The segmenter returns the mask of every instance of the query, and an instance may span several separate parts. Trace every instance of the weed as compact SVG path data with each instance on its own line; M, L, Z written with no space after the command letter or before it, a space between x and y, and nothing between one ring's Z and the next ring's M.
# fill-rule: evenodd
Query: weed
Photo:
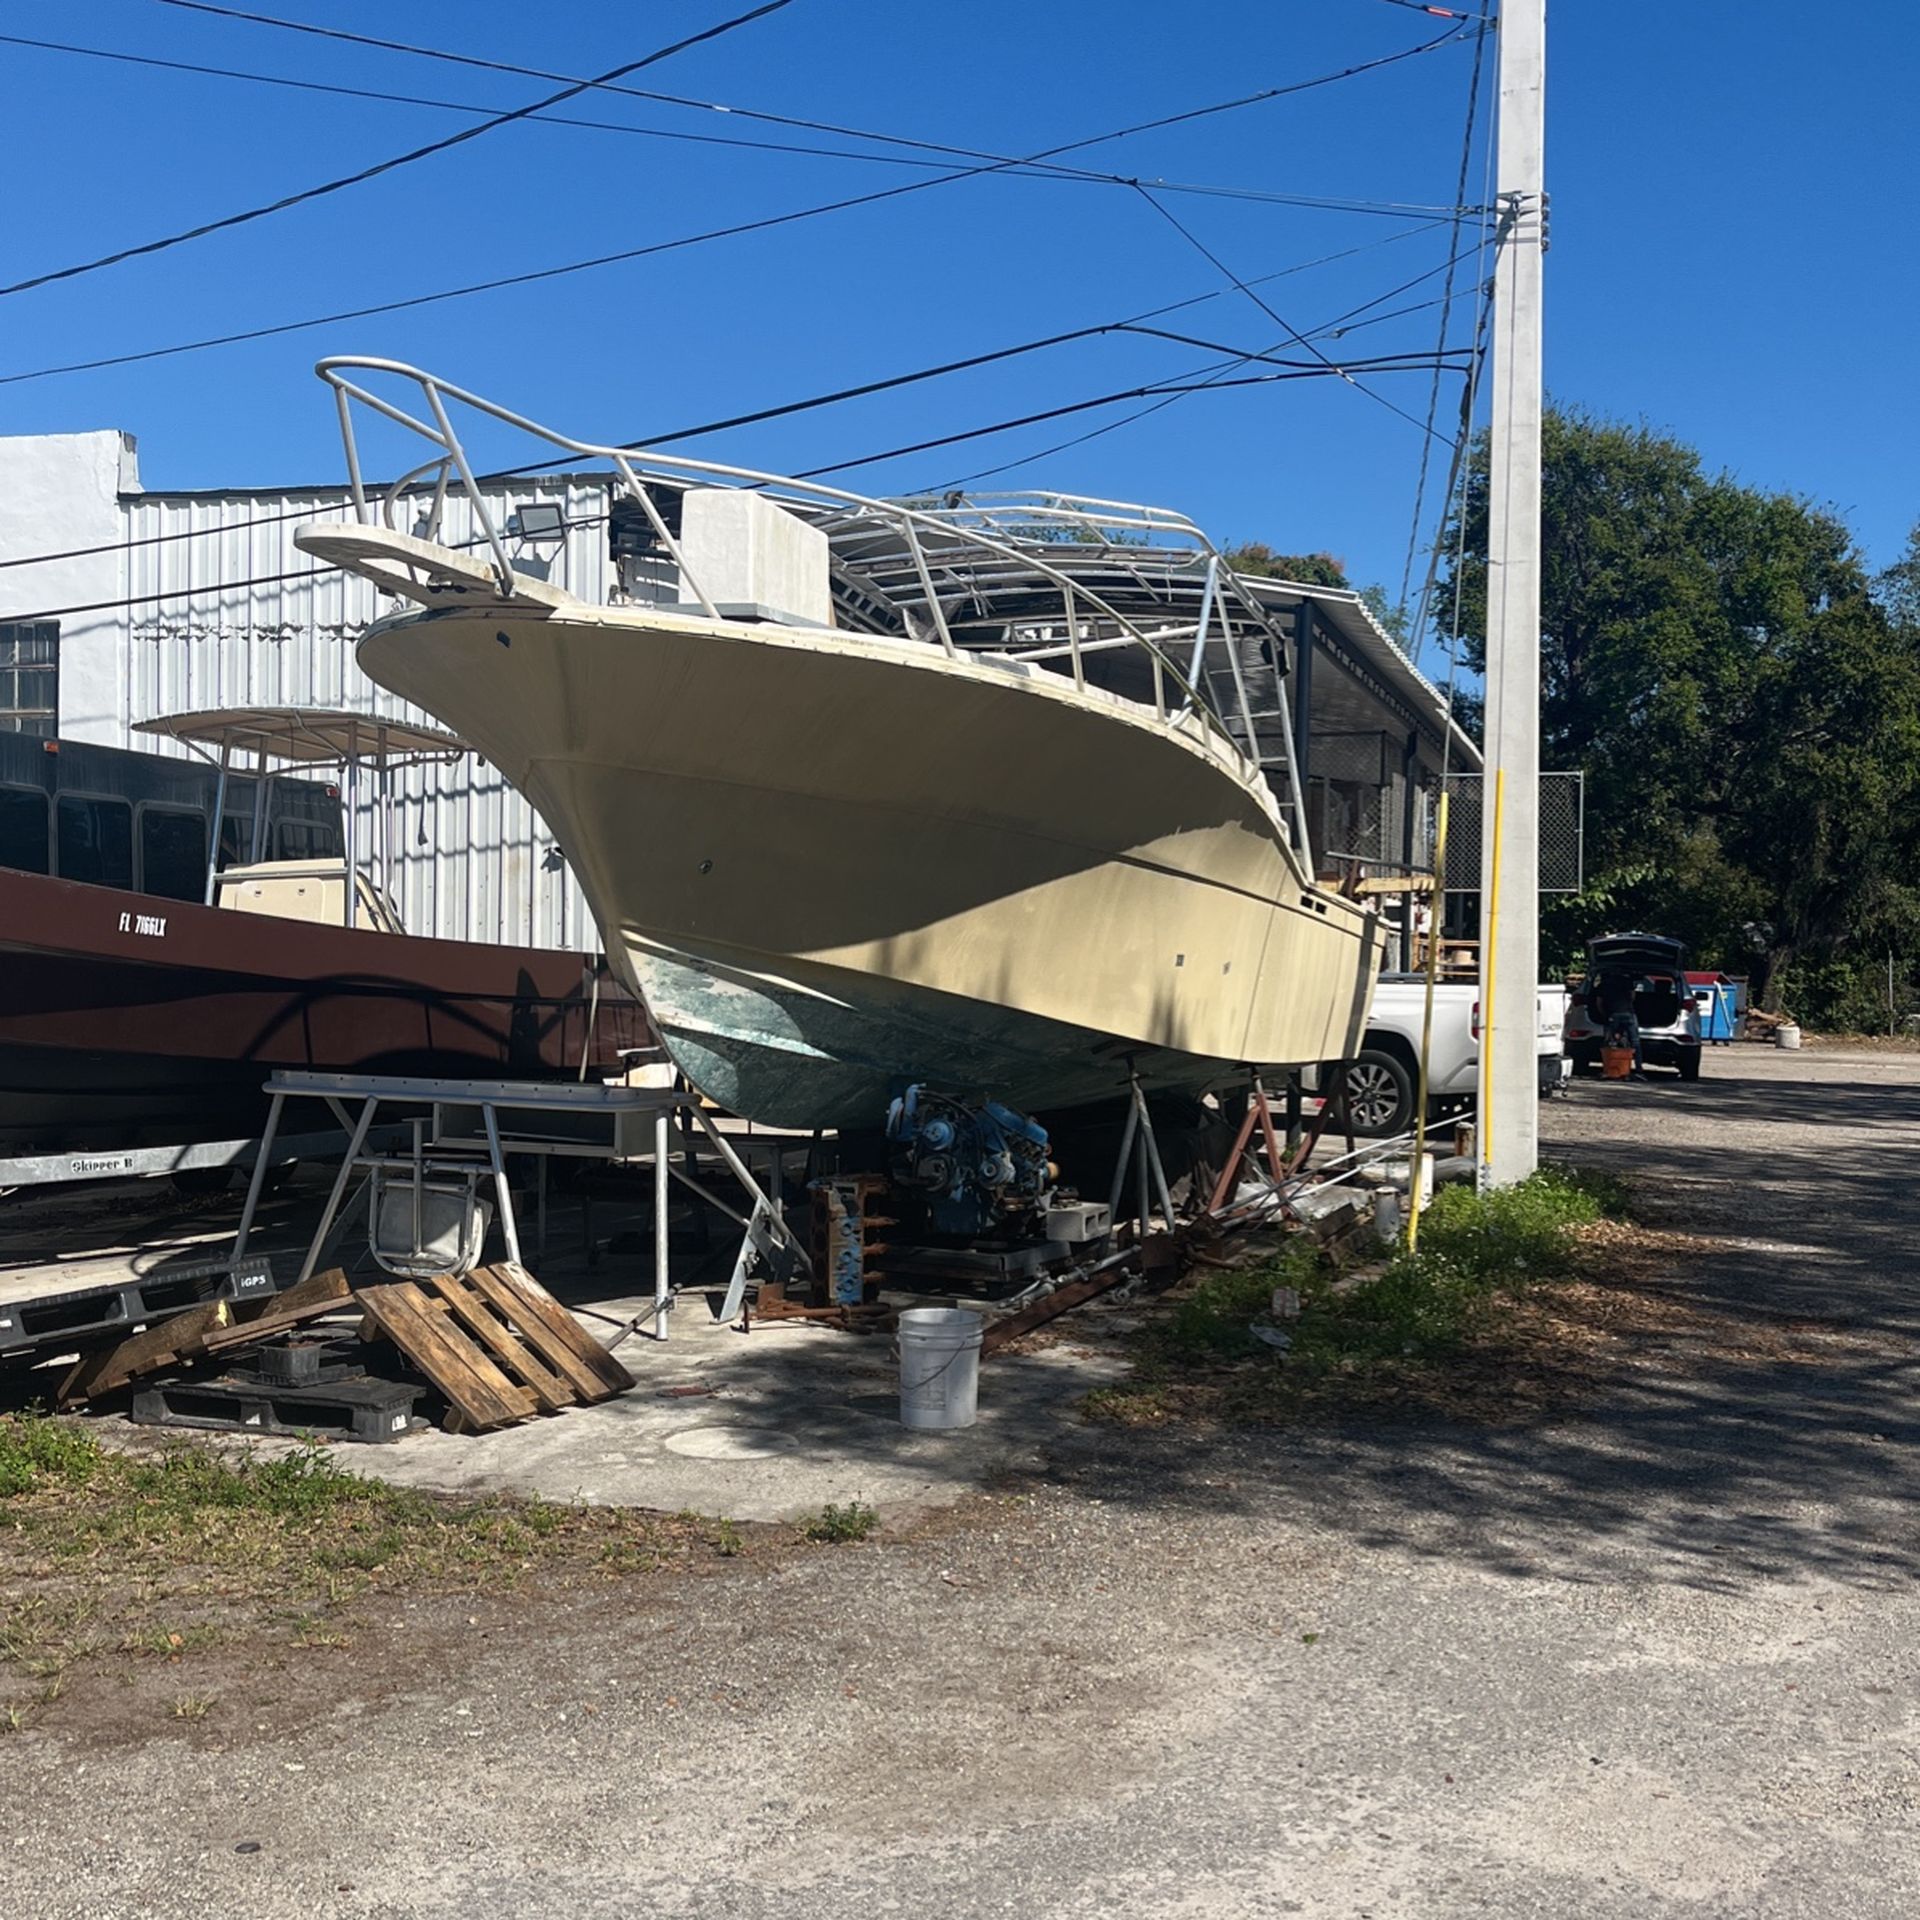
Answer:
M10 1703L0 1708L0 1732L15 1733L22 1731L27 1723L26 1711L19 1705Z
M1084 1410L1096 1417L1151 1424L1190 1410L1258 1420L1284 1417L1343 1380L1399 1380L1458 1354L1499 1311L1501 1301L1569 1270L1577 1257L1578 1231L1624 1203L1619 1183L1549 1165L1523 1183L1483 1195L1466 1186L1444 1187L1422 1213L1417 1251L1401 1251L1370 1277L1336 1275L1312 1245L1298 1241L1259 1269L1207 1274L1143 1338L1130 1381L1089 1395ZM1282 1285L1298 1290L1302 1307L1284 1354L1258 1341L1249 1328L1267 1315L1271 1292Z
M212 1696L192 1694L183 1694L176 1699L173 1706L173 1716L178 1719L194 1721L204 1719L216 1702Z
M1323 1277L1318 1250L1302 1242L1285 1248L1272 1262L1255 1268L1211 1273L1178 1302L1169 1318L1156 1330L1155 1346L1171 1359L1188 1361L1236 1357L1270 1351L1248 1331L1251 1322L1267 1317L1275 1288L1288 1285L1306 1293Z
M290 1644L297 1649L328 1648L344 1648L352 1644L350 1638L346 1633L326 1627L317 1616L302 1613L294 1622L295 1635Z
M843 1506L829 1503L805 1526L805 1538L819 1543L838 1544L863 1541L879 1526L879 1515L857 1498Z
M735 1557L745 1550L745 1541L737 1525L729 1519L721 1518L714 1525L710 1541L716 1553L723 1557Z
M0 1498L12 1498L48 1481L80 1486L90 1479L101 1458L98 1443L83 1429L34 1408L0 1418Z

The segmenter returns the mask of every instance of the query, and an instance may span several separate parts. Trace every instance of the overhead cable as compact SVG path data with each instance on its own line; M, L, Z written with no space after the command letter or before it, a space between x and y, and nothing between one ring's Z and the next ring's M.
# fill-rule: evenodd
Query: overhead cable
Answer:
M603 80L591 83L597 90L686 109L905 148L949 158L1035 166L1036 161L1014 162L1007 156L923 139L844 126L835 123L633 87ZM179 9L481 70L551 81L568 81L577 78L559 72L404 42L220 4L213 0L159 0L161 4ZM1461 37L1464 29L1455 27L1429 40L1335 72L1269 89L1241 104L1273 99L1342 81L1435 50ZM1148 124L1155 127L1198 116L1187 114ZM1047 170L1068 174L1078 170L1055 167Z
M1139 190L1142 198L1196 250L1230 281L1233 286L1282 327L1290 341L1309 346L1326 368L1355 390L1403 419L1430 438L1436 437L1431 428L1410 412L1368 387L1313 345L1247 281L1239 275L1148 189L1143 186Z
M1145 131L1179 120L1229 111L1272 98L1278 92L1325 84L1344 75L1331 75L1283 89L1270 90L1070 142L1018 160L994 161L807 207L583 259L293 321L240 330L161 347L58 364L0 376L1 386L216 349L537 283L892 200L960 180L990 174Z
M1132 315L1065 331L745 413L662 432L624 443L628 450L643 450L790 416L900 388L1072 342L1118 332L1151 334L1145 322L1226 297L1227 289L1211 290ZM55 562L199 537L205 530L194 528L86 547L0 559L0 569ZM1286 277L1371 251L1430 230L1435 222L1301 262L1260 277L1262 282ZM567 464L572 455L553 461L529 464L476 477L493 481L527 476ZM257 516L246 523L250 528L308 516L311 506L280 514Z
M128 65L335 96L489 117L496 109L479 104L273 74L0 33L0 44L88 57ZM543 112L529 123L611 133L650 139L794 156L828 158L933 172L949 166L944 159L724 135ZM1397 217L1448 217L1485 211L1346 197L1292 194L1270 189L1155 179L1149 182L1157 191L1303 209ZM1118 174L1048 163L1026 164L970 149L939 147L937 151L961 157L1011 160L1006 172L1019 176L1132 187L1134 180ZM861 132L859 139L926 148L935 144Z
M1404 616L1407 607L1430 470L1434 428L1441 396L1441 376L1436 370L1430 389L1426 418L1429 435L1422 445L1398 606ZM1476 34L1458 176L1459 193L1464 194L1469 179L1488 29L1483 25ZM1455 291L1455 268L1461 256L1457 250L1448 263L1437 334L1437 346L1443 350L1449 335ZM1460 230L1456 223L1454 238L1457 246Z
M1230 357L1173 377L1177 380L1192 381L1128 415L986 469L976 470L915 491L930 493L944 493L1030 465L1123 429L1174 405L1193 394L1206 391L1258 357L1256 352L1219 348ZM1397 315L1378 315L1372 320L1356 320L1358 316L1446 269L1445 262L1309 330L1307 339L1334 338ZM1258 286L1277 276L1265 275L1246 281L1249 286ZM1127 330L1145 333L1153 330L1137 325ZM1216 297L1222 297L1235 289L1219 289ZM1265 351L1277 352L1281 341Z
M20 293L170 249L231 228L253 222L361 184L455 148L584 93L592 87L651 66L688 49L713 40L786 8L794 0L764 0L757 7L669 44L635 60L622 63L596 79L578 81L525 106L497 114L476 125L379 162L263 204L176 233L0 287L0 296Z
M961 443L1020 427L1150 395L1261 385L1330 377L1328 369L1313 365L1294 371L1278 371L1220 381L1203 388L1173 388L1150 384L1078 401L876 453L803 470L790 477L799 481L840 472L936 447ZM157 602L282 583L336 572L331 566L238 579L208 582L197 586L129 596L118 599L39 609L8 615L14 621L53 619L88 612L119 610ZM1424 357L1414 355L1403 365L1381 366L1381 372L1426 370Z

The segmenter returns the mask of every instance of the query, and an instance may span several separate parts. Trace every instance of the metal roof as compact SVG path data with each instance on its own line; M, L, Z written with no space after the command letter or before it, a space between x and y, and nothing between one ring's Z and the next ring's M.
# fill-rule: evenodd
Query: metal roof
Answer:
M1455 771L1478 771L1483 763L1479 747L1450 714L1445 694L1426 677L1381 625L1358 592L1242 574L1240 583L1264 604L1279 612L1303 602L1312 602L1317 615L1367 668L1435 734L1450 736L1449 759Z

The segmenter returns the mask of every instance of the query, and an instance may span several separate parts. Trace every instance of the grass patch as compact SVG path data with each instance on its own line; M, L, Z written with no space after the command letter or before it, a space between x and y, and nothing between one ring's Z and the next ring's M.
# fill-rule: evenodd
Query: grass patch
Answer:
M879 1517L873 1508L856 1499L842 1506L829 1502L804 1528L805 1538L816 1543L841 1544L863 1541L879 1527Z
M397 1488L355 1473L317 1444L274 1454L187 1443L136 1452L104 1447L83 1424L31 1411L0 1417L0 1680L63 1676L74 1666L117 1658L126 1670L151 1662L180 1663L263 1629L283 1647L326 1648L348 1644L338 1616L368 1593L500 1591L536 1575L567 1581L616 1578L742 1551L741 1535L729 1522L715 1528L627 1510L506 1497L458 1500Z
M1131 1379L1097 1391L1084 1403L1092 1416L1152 1425L1187 1414L1262 1422L1293 1417L1308 1408L1403 1397L1409 1387L1432 1383L1531 1287L1571 1273L1580 1255L1581 1232L1625 1206L1618 1182L1549 1165L1518 1185L1481 1196L1468 1186L1445 1186L1423 1212L1417 1251L1399 1250L1374 1269L1338 1274L1310 1241L1291 1242L1274 1260L1243 1271L1212 1272L1179 1293L1165 1316L1144 1332ZM1259 1338L1252 1327L1269 1319L1272 1293L1281 1286L1297 1289L1302 1305L1284 1353Z

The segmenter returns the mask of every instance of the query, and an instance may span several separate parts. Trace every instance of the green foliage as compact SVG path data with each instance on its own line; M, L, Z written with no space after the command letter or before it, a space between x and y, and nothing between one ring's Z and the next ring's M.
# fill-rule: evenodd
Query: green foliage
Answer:
M1271 1350L1248 1331L1252 1321L1268 1319L1273 1291L1283 1285L1306 1291L1320 1278L1321 1266L1317 1250L1303 1242L1289 1245L1274 1260L1259 1267L1210 1273L1176 1304L1168 1318L1156 1330L1155 1345L1169 1358L1188 1361L1225 1358Z
M1565 1271L1573 1258L1575 1229L1599 1219L1619 1198L1617 1185L1546 1166L1522 1183L1482 1195L1465 1185L1443 1186L1422 1214L1418 1251L1398 1253L1376 1279L1343 1290L1326 1285L1308 1298L1299 1324L1295 1352L1308 1369L1358 1368L1388 1360L1437 1359L1457 1349L1475 1327L1493 1299Z
M1793 981L1801 1016L1822 1025L1857 1009L1867 973L1892 952L1903 984L1920 958L1920 848L1910 824L1920 799L1920 528L1905 560L1872 581L1841 520L1801 498L1763 492L1706 471L1697 452L1668 435L1553 408L1544 419L1542 631L1543 761L1587 772L1587 893L1548 905L1545 949L1571 959L1591 934L1630 924L1656 927L1689 940L1698 963L1753 974L1755 1000L1775 1007ZM1461 632L1469 665L1484 666L1487 490L1483 446L1466 497Z
M879 1517L874 1510L856 1498L843 1506L829 1503L805 1526L805 1538L819 1543L839 1544L863 1541L879 1527Z
M1326 552L1303 555L1280 554L1264 542L1254 541L1228 548L1223 557L1235 572L1256 577L1280 579L1306 585L1351 591L1351 586L1341 560Z
M160 1507L182 1514L207 1509L246 1510L288 1519L311 1519L341 1506L373 1500L384 1506L417 1506L417 1498L379 1485L345 1469L322 1447L311 1442L284 1456L267 1458L250 1454L231 1460L199 1447L178 1447L128 1464L125 1477L131 1490Z
M27 1492L49 1480L75 1486L84 1485L92 1476L101 1458L98 1443L80 1426L48 1416L39 1410L30 1410L0 1418L0 1498L10 1498Z

